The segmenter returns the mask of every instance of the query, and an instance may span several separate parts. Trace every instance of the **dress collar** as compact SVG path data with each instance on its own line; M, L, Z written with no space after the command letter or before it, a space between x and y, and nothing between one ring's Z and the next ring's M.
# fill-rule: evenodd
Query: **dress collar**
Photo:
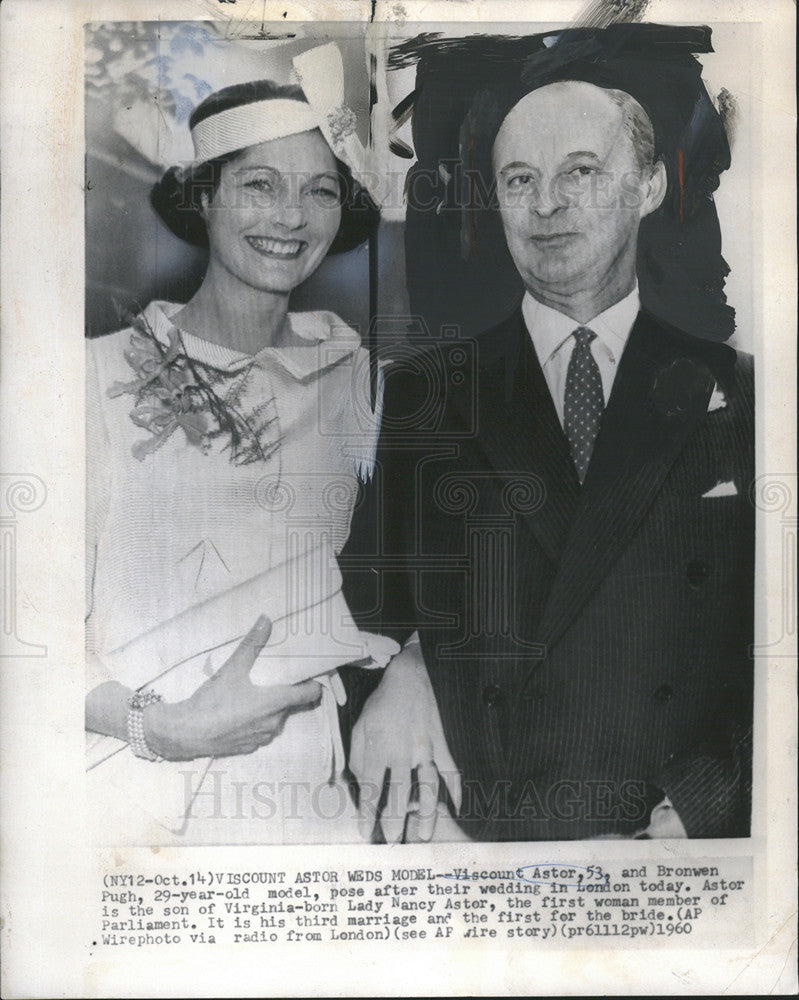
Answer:
M307 342L307 346L297 345L278 347L267 346L253 356L214 343L181 330L181 340L185 351L191 359L229 374L234 374L252 365L270 366L277 364L298 381L306 380L350 357L361 346L358 334L333 312L322 310L311 312L289 313L289 319L293 333ZM183 308L182 304L157 300L152 302L142 313L158 341L166 345L169 341L169 335L174 327L171 318Z

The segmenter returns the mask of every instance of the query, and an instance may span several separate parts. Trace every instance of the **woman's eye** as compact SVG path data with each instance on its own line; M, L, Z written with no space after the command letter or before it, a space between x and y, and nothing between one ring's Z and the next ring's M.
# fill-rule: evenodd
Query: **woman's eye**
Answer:
M270 180L264 177L265 178L255 178L248 180L246 186L247 186L259 191L269 191L273 190L273 186Z
M339 194L338 190L324 186L316 186L318 187L311 188L309 193L312 194L315 199L327 204L332 204L339 201Z

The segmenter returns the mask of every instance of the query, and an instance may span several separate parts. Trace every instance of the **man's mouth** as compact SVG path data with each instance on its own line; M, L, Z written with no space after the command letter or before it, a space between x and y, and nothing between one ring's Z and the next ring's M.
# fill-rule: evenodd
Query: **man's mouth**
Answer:
M308 244L304 240L270 238L255 236L247 236L246 239L250 246L262 255L275 259L286 260L294 260L306 249Z
M572 232L564 232L562 233L534 235L530 236L531 241L543 245L554 244L565 241L579 234Z

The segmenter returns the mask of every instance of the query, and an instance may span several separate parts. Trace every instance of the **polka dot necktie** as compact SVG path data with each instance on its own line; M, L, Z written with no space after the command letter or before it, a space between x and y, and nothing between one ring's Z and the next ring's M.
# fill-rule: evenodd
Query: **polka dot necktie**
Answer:
M576 470L581 484L584 480L595 443L604 406L604 398L600 372L590 346L596 335L592 330L579 326L573 333L575 343L566 374L564 405L564 424Z

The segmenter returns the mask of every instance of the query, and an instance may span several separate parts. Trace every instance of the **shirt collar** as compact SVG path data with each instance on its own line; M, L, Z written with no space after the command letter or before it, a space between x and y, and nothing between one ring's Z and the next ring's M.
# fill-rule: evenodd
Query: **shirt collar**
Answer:
M299 381L309 378L351 356L360 347L360 336L335 314L328 311L289 313L289 318L294 334L308 342L308 346L302 345L278 347L267 346L253 356L214 343L181 330L181 340L185 351L191 359L232 375L252 364L276 363L290 375ZM183 308L182 304L154 300L144 311L144 317L158 340L166 344L173 326L172 317Z
M528 290L522 300L522 311L525 324L532 339L542 367L557 353L578 326L589 327L612 359L617 362L621 357L631 330L640 309L640 297L637 283L629 294L586 323L580 324L564 314L536 300Z

